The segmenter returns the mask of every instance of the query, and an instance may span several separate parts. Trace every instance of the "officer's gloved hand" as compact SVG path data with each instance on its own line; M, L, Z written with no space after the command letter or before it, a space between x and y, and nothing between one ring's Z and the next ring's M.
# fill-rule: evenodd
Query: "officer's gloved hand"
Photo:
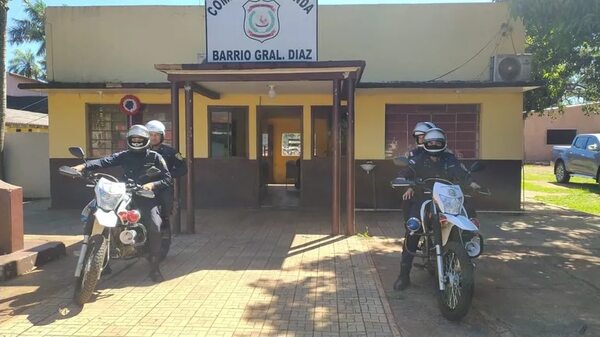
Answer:
M481 189L481 186L479 185L475 182L471 182L471 184L469 185L472 189L477 190Z

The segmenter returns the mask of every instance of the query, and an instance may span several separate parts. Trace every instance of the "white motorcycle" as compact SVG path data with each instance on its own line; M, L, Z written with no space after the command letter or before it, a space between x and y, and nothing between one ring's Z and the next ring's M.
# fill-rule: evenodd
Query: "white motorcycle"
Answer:
M85 186L94 188L95 198L86 205L81 214L81 220L84 224L84 237L75 271L75 282L74 301L80 305L85 304L90 298L95 290L103 270L111 258L116 259L129 259L143 256L146 252L147 232L145 225L140 222L142 216L133 203L133 194L146 198L154 198L154 192L145 190L133 181L121 182L116 178L108 174L102 173L82 173L68 166L59 167L59 173L68 177L82 179L89 183ZM83 159L85 155L82 149L78 147L72 147L68 150L77 158ZM154 176L162 173L159 169L152 167L146 172L146 176Z
M436 178L429 178L418 181L411 181L404 178L396 178L391 182L392 188L416 186L423 189L424 194L429 196L420 207L420 217L423 230L409 234L420 236L417 252L408 252L425 260L421 266L427 268L431 274L437 275L438 291L437 295L439 307L443 316L450 320L455 321L459 320L465 316L469 310L474 290L474 264L473 259L479 257L483 250L484 241L480 231L478 219L469 219L464 206L465 197L460 186L444 179ZM407 161L400 160L396 157L395 161L398 166L405 166ZM477 162L469 171L473 172L482 167ZM480 193L489 196L489 192L478 191Z

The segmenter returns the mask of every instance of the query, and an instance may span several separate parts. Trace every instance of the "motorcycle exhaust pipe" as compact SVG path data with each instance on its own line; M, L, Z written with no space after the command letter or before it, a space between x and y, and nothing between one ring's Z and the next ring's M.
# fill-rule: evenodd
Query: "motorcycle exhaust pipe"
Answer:
M444 292L445 288L444 278L443 265L443 260L441 251L441 247L438 243L435 247L436 253L437 266L438 276L439 290Z

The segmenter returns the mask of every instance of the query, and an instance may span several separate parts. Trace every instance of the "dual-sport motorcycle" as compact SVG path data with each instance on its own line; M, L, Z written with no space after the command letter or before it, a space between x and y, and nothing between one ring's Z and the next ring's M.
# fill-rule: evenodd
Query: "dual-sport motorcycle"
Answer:
M465 197L471 197L464 194L460 186L448 180L437 178L429 178L412 181L399 177L392 180L391 184L393 188L404 187L413 187L420 188L427 197L420 208L420 218L423 229L409 234L420 236L417 252L408 252L420 258L425 262L419 266L426 268L432 275L437 275L437 296L439 308L444 317L453 321L459 320L466 315L470 307L474 290L474 260L483 252L484 240L480 232L480 225L477 219L468 217L464 204ZM398 166L404 167L408 166L408 160L403 157L394 158L394 163ZM469 173L481 170L482 164L476 163L469 169ZM490 196L489 191L478 191L478 193Z
M60 174L65 176L85 180L87 187L94 188L95 196L84 208L81 214L81 220L84 225L84 237L75 271L75 280L74 301L80 305L85 304L90 298L95 290L104 269L108 264L110 259L121 259L126 260L145 256L148 252L147 244L148 240L147 229L143 222L140 211L136 208L133 196L135 195L146 198L155 198L154 192L145 190L132 179L122 183L116 178L106 173L80 172L68 166L63 166L58 169ZM171 241L170 237L161 239L161 257L164 258L168 252ZM74 156L85 161L85 153L80 147L70 147L69 151ZM161 172L157 167L151 167L144 173L148 177L160 176Z

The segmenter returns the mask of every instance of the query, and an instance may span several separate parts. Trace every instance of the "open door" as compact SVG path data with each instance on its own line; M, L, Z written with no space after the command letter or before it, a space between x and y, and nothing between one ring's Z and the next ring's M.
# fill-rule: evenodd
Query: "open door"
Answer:
M261 206L266 207L295 207L299 206L301 184L300 179L300 165L302 154L302 107L284 107L270 106L268 107L259 107L258 111L260 127L260 148Z

